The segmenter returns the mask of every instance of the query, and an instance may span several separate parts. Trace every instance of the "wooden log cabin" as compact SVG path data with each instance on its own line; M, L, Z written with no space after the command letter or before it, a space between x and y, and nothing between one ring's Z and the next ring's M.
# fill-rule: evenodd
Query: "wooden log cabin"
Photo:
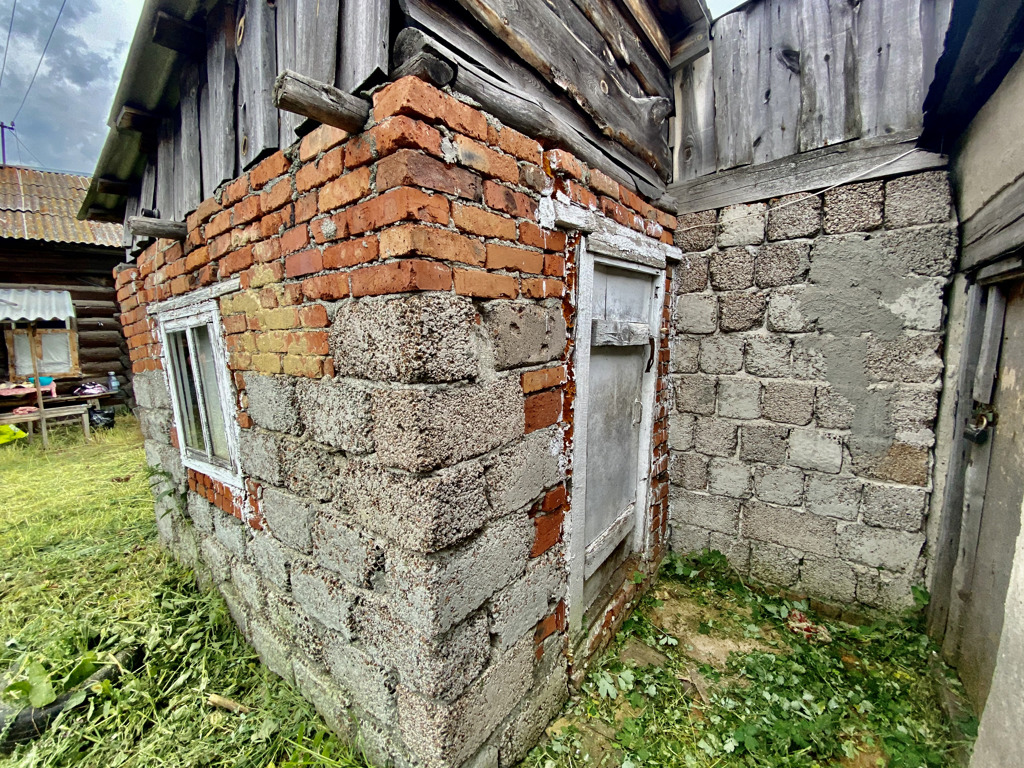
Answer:
M299 686L337 731L349 734L373 760L396 765L505 766L518 762L621 623L669 550L719 549L742 575L807 595L831 617L912 606L912 587L938 579L931 566L943 516L941 467L950 457L946 365L947 295L960 237L943 142L921 143L924 101L945 46L953 0L753 0L712 23L700 0L147 0L111 113L111 129L79 215L126 222L117 286L150 462L164 470L156 491L161 540L225 596L234 618L267 665Z
M78 221L76 216L89 187L88 177L15 166L0 167L0 289L31 289L70 291L75 312L77 331L69 340L70 352L77 361L77 368L54 372L58 395L66 395L86 380L105 381L112 370L123 387L129 383L130 364L126 342L116 315L115 291L112 270L123 258L121 223ZM31 375L30 361L11 361L13 350L9 343L0 345L0 380L22 380Z

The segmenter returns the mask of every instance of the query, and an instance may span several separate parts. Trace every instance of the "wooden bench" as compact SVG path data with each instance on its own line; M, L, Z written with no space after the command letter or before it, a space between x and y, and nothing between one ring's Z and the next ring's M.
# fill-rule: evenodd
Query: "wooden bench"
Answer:
M43 412L37 411L24 414L16 414L10 413L0 414L0 425L27 424L30 441L33 431L33 424L42 420L44 414L47 422L57 419L71 417L81 417L83 429L86 440L92 439L88 413L89 405L83 404L50 408L45 408Z

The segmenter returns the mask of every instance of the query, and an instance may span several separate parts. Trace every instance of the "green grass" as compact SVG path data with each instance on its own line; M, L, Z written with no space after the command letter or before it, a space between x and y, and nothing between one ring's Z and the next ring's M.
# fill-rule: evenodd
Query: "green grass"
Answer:
M709 767L822 768L826 766L928 768L957 765L958 737L940 708L932 670L936 667L935 649L913 616L860 627L809 617L827 628L830 642L810 641L788 630L786 619L794 609L808 613L808 606L750 589L737 579L719 552L685 558L671 557L663 566L658 582L625 625L611 648L589 672L582 689L571 698L546 740L525 761L526 768L572 768L585 765ZM631 641L663 654L664 663L639 666L623 658L623 648ZM724 663L699 663L708 648L733 649ZM671 625L672 617L686 615L689 626Z
M0 677L5 677L4 704L44 704L76 685L120 650L143 648L144 662L137 669L75 696L76 706L64 712L45 735L0 758L0 766L302 766L357 766L362 764L327 731L321 719L297 692L262 666L231 621L220 597L196 589L192 575L159 550L142 444L135 421L121 417L116 428L96 434L95 442L86 445L77 429L55 430L50 451L19 442L0 447L0 639ZM249 714L232 714L205 703L214 692L252 708Z

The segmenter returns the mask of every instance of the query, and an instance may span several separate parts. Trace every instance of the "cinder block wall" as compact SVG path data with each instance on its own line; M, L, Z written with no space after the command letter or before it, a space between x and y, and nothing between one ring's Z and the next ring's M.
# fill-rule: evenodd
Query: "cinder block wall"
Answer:
M932 478L934 431L942 367L944 295L957 249L957 232L946 172L928 172L880 181L847 184L819 195L803 194L681 216L675 242L686 252L675 276L671 380L675 405L670 422L672 547L683 552L708 546L723 550L740 573L832 603L895 610L912 604L911 585L923 582L924 524Z
M372 126L356 137L323 126L227 185L189 217L186 243L157 242L117 274L118 295L131 350L148 460L165 474L155 479L160 534L166 545L225 596L234 618L267 665L300 688L336 730L349 736L378 764L507 766L520 761L567 695L567 677L621 622L640 586L628 579L580 650L567 636L564 524L571 504L575 250L579 235L540 228L537 208L545 195L598 212L651 238L671 243L675 219L563 151L551 150L418 80L406 77L375 94ZM151 304L238 276L241 288L219 300L237 401L243 488L232 488L182 466ZM653 573L667 536L668 306L665 302L652 491L652 550L642 554L646 573Z

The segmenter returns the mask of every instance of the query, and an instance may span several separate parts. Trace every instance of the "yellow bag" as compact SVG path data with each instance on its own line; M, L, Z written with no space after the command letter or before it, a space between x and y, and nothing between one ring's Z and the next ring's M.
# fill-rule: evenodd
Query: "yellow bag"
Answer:
M27 433L12 425L0 425L0 445L19 439L27 438Z

